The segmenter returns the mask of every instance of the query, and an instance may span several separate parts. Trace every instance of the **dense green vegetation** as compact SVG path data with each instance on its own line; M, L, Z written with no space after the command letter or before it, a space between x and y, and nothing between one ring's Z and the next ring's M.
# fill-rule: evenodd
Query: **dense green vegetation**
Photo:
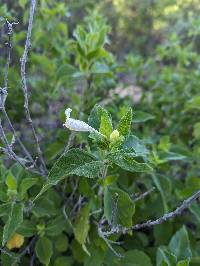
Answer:
M200 25L199 13L200 5L198 0L84 0L80 1L68 0L21 0L17 1L3 0L0 4L0 164L0 236L1 248L0 265L5 266L17 265L88 266L196 266L200 265L200 211L199 206L200 186L200 57L199 53Z

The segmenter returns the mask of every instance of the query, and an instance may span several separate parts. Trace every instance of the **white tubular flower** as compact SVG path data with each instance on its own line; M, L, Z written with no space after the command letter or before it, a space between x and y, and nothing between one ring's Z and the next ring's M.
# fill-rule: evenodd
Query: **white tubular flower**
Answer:
M82 121L71 118L70 119L70 114L72 110L71 108L67 108L65 111L66 118L66 122L62 125L73 131L81 131L85 132L96 133L100 134L99 132L90 126L86 123Z

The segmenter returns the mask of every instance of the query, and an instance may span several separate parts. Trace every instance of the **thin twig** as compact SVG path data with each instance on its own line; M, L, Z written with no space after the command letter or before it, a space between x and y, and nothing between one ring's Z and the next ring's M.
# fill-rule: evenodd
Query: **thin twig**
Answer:
M11 50L12 48L11 37L13 33L13 25L19 24L17 23L19 22L14 22L10 23L7 19L5 24L6 24L7 29L8 41L7 43L6 41L6 44L8 48L7 61L5 67L4 84L4 86L7 90L8 86L8 75L11 59Z
M72 229L73 229L73 226L66 212L66 210L67 204L65 204L62 209L63 210L63 214L66 220Z
M13 159L17 161L21 166L25 167L25 166L22 162L21 158L16 155L13 151L7 139L3 128L1 123L1 119L0 121L0 137L2 141L6 148L2 148L1 146L1 150Z
M24 153L31 162L34 163L34 161L31 155L24 145L21 141L19 137L18 137L16 132L8 115L4 107L1 109L5 117L12 132L17 142L18 142L22 149Z
M32 131L33 136L35 141L38 157L41 165L41 169L46 176L47 172L46 166L44 161L42 152L40 147L39 142L35 129L33 125L33 121L32 121L29 109L29 103L28 90L26 76L26 66L28 54L31 44L30 40L31 40L32 29L33 25L33 20L36 4L36 0L31 0L30 14L29 18L27 35L26 38L24 51L23 55L21 59L21 73L22 83L22 87L24 94L24 106L27 120L29 124Z
M75 181L75 184L73 184L73 188L72 192L68 198L66 202L67 204L67 206L70 202L71 201L72 201L75 194L77 190L79 183L80 178L78 176Z
M123 256L119 253L116 251L115 250L112 246L112 244L116 244L116 242L114 243L108 239L106 237L104 234L104 232L102 232L101 227L98 227L98 233L99 237L101 237L105 242L110 249L117 257L122 258Z
M25 156L30 160L31 164L34 164L34 161L31 155L19 138L17 135L17 134L7 113L5 107L5 101L7 97L8 91L7 93L8 87L8 78L9 70L11 59L11 55L12 43L11 38L12 40L13 30L13 25L15 25L19 23L17 22L9 22L7 19L5 25L6 25L6 29L8 37L8 41L6 44L8 48L7 57L7 61L5 67L4 84L4 88L0 88L1 103L0 110L3 114L6 119L11 130L14 136L14 138L19 144L23 151Z
M80 195L78 200L74 205L73 209L71 211L69 216L72 217L76 211L76 210L81 208L82 205L85 198L83 198L85 197Z
M15 255L9 253L9 252L2 248L0 248L0 251L13 259L17 258L15 257L17 256L13 256Z
M0 122L0 138L5 146L5 148L1 147L0 146L0 151L1 151L11 158L11 159L16 161L17 162L24 168L35 174L40 174L39 172L33 169L28 170L30 169L26 166L25 162L27 161L25 159L20 157L16 155L14 151L13 152L12 148L7 139L3 128L1 123L1 119Z
M137 197L133 199L135 202L140 200L144 198L154 191L155 189L155 187L153 187L151 188Z
M21 258L28 253L29 253L31 247L34 246L35 243L38 237L39 236L34 236L29 243L16 258L12 264L11 266L14 266L16 262L20 262Z
M34 266L35 264L34 265L35 259L36 258L35 251L31 257L30 262L30 266Z

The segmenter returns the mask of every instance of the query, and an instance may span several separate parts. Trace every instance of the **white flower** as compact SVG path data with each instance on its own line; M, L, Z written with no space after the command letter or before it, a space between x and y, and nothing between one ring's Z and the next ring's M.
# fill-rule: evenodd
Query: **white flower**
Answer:
M66 118L66 122L62 125L73 131L79 131L95 133L101 134L99 132L90 126L86 123L82 121L71 118L70 119L70 114L72 110L71 108L67 108L65 111Z

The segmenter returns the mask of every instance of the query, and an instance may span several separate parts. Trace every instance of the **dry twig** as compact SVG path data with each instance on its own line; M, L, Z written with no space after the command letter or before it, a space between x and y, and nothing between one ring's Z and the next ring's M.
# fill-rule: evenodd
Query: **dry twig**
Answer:
M41 169L43 173L43 174L47 175L47 171L43 156L39 143L38 137L36 133L30 113L29 106L29 100L27 83L26 76L26 66L28 55L29 50L31 46L31 37L33 24L33 20L36 4L36 0L31 0L30 14L29 18L27 35L26 38L24 51L23 55L21 59L21 73L22 83L22 87L24 94L24 106L27 120L29 124L35 141L38 157L39 160L41 164Z

